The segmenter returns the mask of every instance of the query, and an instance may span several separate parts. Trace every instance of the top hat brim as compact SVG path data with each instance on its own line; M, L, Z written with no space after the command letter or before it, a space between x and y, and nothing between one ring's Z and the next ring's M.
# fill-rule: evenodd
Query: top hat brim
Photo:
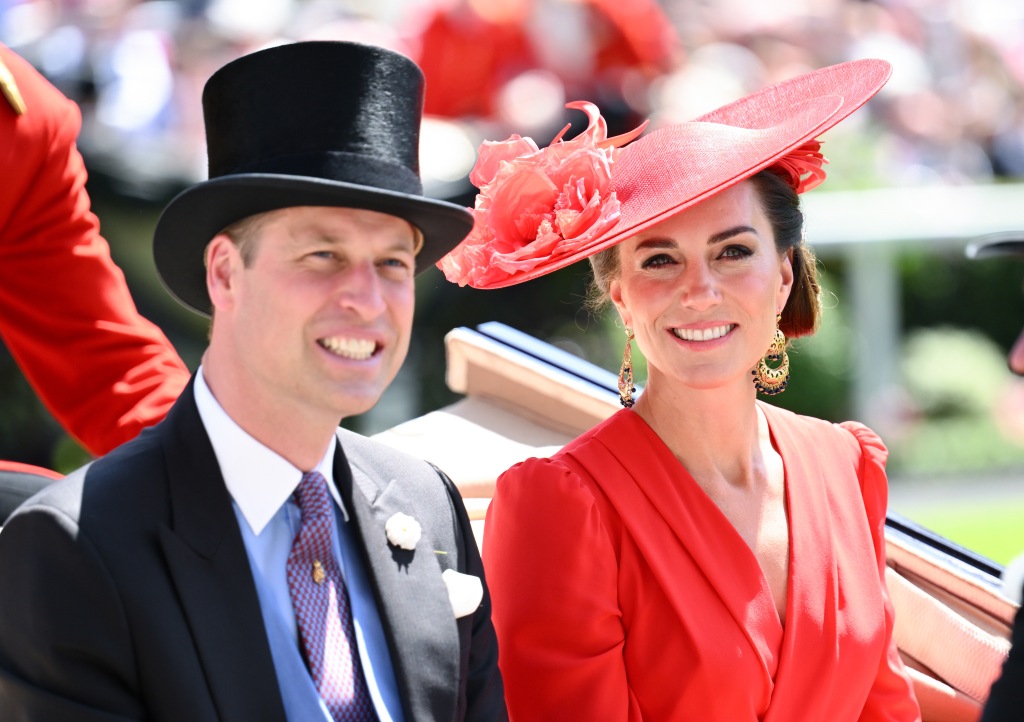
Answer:
M1010 256L1024 256L1024 231L1011 231L988 234L977 238L966 247L965 254L969 259L983 259Z
M612 187L621 203L622 213L616 225L590 243L561 256L555 250L549 258L525 271L487 281L476 288L494 289L514 285L551 273L607 249L755 175L848 117L878 92L891 76L892 66L884 60L864 59L833 65L769 86L691 121L659 128L625 147L612 172Z
M154 258L162 281L170 293L187 306L204 315L211 315L211 303L206 286L204 250L208 242L227 227L247 217L268 211L300 206L345 207L380 212L405 219L422 233L423 245L416 258L416 274L431 267L462 240L472 228L473 218L466 208L447 202L404 193L350 183L299 176L253 173L224 176L199 183L176 196L160 215L154 234Z

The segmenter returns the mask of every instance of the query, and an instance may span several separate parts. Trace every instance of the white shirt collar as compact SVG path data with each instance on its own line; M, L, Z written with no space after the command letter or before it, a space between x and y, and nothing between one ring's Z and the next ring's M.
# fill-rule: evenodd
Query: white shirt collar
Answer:
M213 395L206 383L201 366L197 371L194 387L194 396L200 417L213 447L227 489L254 533L259 535L273 516L293 494L304 472L264 445L241 428L227 413ZM336 441L331 441L316 469L326 478L329 490L347 522L348 515L333 480L333 469Z

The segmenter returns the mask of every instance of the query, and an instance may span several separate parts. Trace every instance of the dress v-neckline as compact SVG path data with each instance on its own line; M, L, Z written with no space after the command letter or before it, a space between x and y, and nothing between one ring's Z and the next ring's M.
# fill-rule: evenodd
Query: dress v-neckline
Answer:
M781 652L781 648L785 638L785 624L779 611L766 573L755 551L719 506L682 463L676 457L676 461L687 483L692 484L709 505L717 512L720 524L731 532L737 544L744 548L749 560L757 570L761 586L774 613L774 618L781 632L777 653ZM791 497L791 485L785 458L778 446L778 442L767 414L759 404L756 409L765 422L773 449L779 454L782 468L783 502L787 528L787 558L785 615L787 620L791 619L794 571L794 561L793 557L794 545L793 526L791 515L793 507Z
M591 500L587 518L605 531L591 539L619 555L619 598L628 658L628 634L637 635L633 663L640 665L658 645L678 641L680 667L693 671L694 684L702 684L722 673L742 675L743 699L736 702L765 722L795 719L811 709L817 718L840 702L834 693L837 684L865 682L864 661L875 660L882 628L884 590L877 589L877 543L865 518L865 484L885 483L870 476L882 473L865 467L864 443L847 429L758 402L766 419L772 443L782 458L790 550L784 626L753 550L652 429L633 410L622 410L555 456L566 465L565 485L579 484L584 497ZM660 615L652 619L645 610L653 608L679 619L678 636ZM855 719L856 699L843 702L844 719Z
M786 624L782 620L764 568L754 549L746 541L726 514L671 450L665 442L641 416L632 412L625 412L633 414L641 424L658 442L670 459L666 463L675 465L679 472L678 476L708 508L708 512L722 528L724 533L732 536L732 541L744 550L745 561L757 569L760 585L766 596L772 611L771 615L779 629L779 646L774 651L778 654L784 641ZM770 419L762 404L758 401L757 412L765 422L772 448L779 457L782 468L782 504L785 517L786 531L785 618L788 623L793 617L794 576L795 578L793 519L794 506L793 502L791 476Z
M615 509L624 510L619 517L681 617L693 602L693 593L677 585L679 565L692 565L759 658L767 680L774 684L801 646L820 639L815 620L821 621L824 607L835 605L835 562L827 542L831 537L829 516L814 513L828 506L826 487L815 480L823 471L815 453L804 449L805 435L791 431L785 422L788 412L759 403L763 408L774 445L783 460L790 547L785 627L762 569L750 547L651 427L631 409L620 410L579 444L566 448L566 458L575 460Z
M784 622L772 595L772 605L775 609L779 623L783 630L783 638L780 643L785 643L785 630L791 617L794 574L794 542L793 525L791 515L793 507L791 496L791 485L786 461L773 430L768 415L759 403L756 410L764 420L772 449L778 454L782 470L782 494L783 512L786 522L786 536L787 540L786 561L786 595L784 607L786 622ZM754 549L747 545L761 573L765 585L771 590L766 573L758 558Z
M682 486L675 490L699 505L695 518L695 532L702 526L713 525L715 533L729 537L728 549L739 547L742 558L725 565L713 554L700 554L701 541L677 532L681 543L696 560L754 647L763 658L766 670L774 684L789 632L795 621L794 597L799 587L795 554L798 544L794 531L794 514L799 514L793 491L794 480L782 442L775 433L770 413L757 403L766 421L772 445L780 455L783 468L783 488L788 544L786 595L786 621L784 625L762 565L753 550L728 518L650 426L637 413L630 411L619 412L632 415L651 438L651 442L659 451L663 468L676 471L671 475ZM736 607L743 595L734 592L733 573L755 578L760 592L746 602L750 607L742 609ZM770 626L761 626L755 631L748 623L752 618Z

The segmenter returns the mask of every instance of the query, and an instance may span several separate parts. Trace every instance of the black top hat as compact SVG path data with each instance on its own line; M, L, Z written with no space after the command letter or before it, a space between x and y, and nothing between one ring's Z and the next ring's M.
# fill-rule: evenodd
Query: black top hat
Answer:
M1013 255L1024 255L1024 232L1018 231L1011 231L986 234L975 239L964 249L967 257L973 259L983 259Z
M203 254L207 243L226 226L256 213L296 206L342 206L378 211L405 219L421 231L424 244L416 259L416 273L432 266L463 239L473 225L472 215L462 206L423 197L418 160L424 82L422 72L409 58L382 48L346 42L301 42L265 49L232 61L213 74L204 88L203 101L209 162L209 179L181 192L164 210L155 228L154 255L158 272L171 293L190 308L209 315L212 306L206 290Z

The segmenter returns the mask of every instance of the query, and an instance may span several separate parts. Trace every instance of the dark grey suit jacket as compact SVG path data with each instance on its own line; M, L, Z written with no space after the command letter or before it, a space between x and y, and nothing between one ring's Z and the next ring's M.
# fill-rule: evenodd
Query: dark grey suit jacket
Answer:
M1012 646L1007 660L1004 664L1001 675L994 683L980 722L1021 722L1024 718L1024 605L1022 605L1015 618L1012 639Z
M180 722L284 720L283 705L246 552L216 458L197 411L191 384L162 423L33 498L14 514L0 533L0 720L92 722L141 719ZM341 431L341 451L335 461L335 480L361 536L408 721L506 719L488 594L476 613L455 621L440 572L446 567L483 577L482 565L458 491L429 465L357 435ZM387 544L383 523L397 510L418 518L425 533L414 551L397 550Z

